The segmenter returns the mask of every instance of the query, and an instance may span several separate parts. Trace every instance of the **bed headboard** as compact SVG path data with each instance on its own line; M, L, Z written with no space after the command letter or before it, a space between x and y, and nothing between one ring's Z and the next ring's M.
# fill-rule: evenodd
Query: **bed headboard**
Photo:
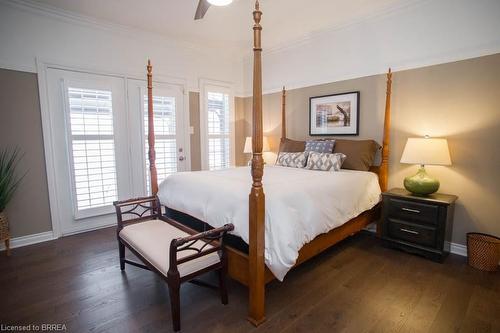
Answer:
M387 76L386 97L383 132L383 141L381 147L381 161L380 165L370 167L370 171L376 173L379 178L379 183L382 191L387 191L388 175L389 152L390 136L390 123L392 82L392 72L390 68L388 69ZM281 140L282 142L287 139L286 132L286 90L283 86L282 95L282 121Z

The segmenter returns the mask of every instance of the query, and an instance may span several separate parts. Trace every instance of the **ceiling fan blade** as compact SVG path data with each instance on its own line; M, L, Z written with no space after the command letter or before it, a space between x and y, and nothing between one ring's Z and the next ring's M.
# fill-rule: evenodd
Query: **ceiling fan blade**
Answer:
M208 10L210 6L210 5L207 0L200 0L198 4L198 5L194 19L197 20L202 19Z

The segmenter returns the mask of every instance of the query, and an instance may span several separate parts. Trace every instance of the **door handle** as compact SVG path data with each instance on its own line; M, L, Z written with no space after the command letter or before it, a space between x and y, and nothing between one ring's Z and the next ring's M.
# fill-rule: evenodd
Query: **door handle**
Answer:
M185 159L185 157L184 156L180 156L179 159L179 161L184 161Z

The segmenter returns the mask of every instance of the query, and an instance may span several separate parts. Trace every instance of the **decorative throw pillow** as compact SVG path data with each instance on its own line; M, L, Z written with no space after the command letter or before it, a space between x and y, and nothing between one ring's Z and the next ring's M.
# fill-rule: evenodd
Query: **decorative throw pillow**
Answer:
M329 153L332 153L335 145L335 140L308 140L306 141L305 150L307 152Z
M381 147L373 140L359 140L337 139L335 145L334 149L334 153L344 153L347 157L342 167L342 168L346 169L350 169L364 171L368 171L373 164L377 150Z
M280 152L277 159L276 164L276 165L280 166L298 168L303 168L306 164L308 157L308 153L306 152L293 152L295 153L287 152Z
M305 150L305 141L299 141L293 140L286 138L280 140L279 152L304 152Z
M306 169L328 171L340 171L342 164L346 157L346 155L339 153L324 153L310 152L308 157Z

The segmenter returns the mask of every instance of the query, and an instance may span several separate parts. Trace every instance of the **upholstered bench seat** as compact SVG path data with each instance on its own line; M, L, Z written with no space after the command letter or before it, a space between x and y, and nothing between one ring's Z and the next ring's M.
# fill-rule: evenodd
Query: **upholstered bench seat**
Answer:
M170 246L172 239L183 238L191 235L161 220L155 219L125 226L119 233L119 236L158 270L166 276L169 268ZM181 277L188 275L220 262L220 258L216 251L209 254L178 265L178 270ZM179 259L197 253L193 250L191 251L183 251L179 252L177 258ZM199 249L206 244L202 241L198 241L191 246ZM210 244L203 249L208 249L213 248Z

